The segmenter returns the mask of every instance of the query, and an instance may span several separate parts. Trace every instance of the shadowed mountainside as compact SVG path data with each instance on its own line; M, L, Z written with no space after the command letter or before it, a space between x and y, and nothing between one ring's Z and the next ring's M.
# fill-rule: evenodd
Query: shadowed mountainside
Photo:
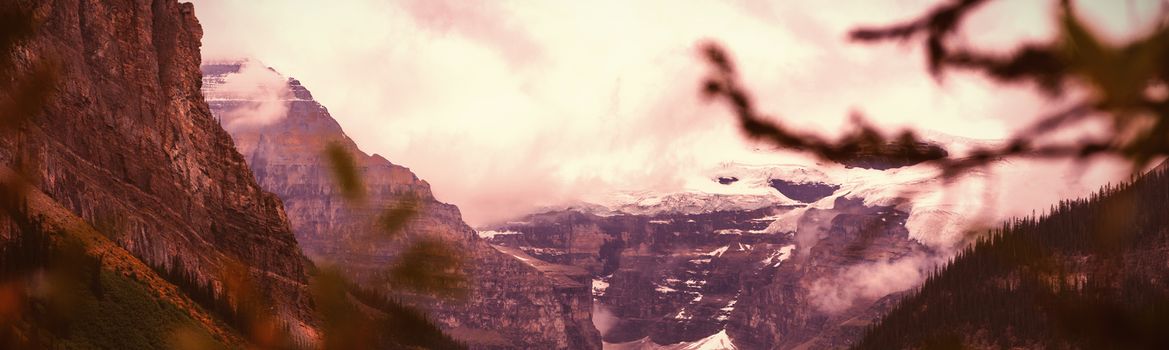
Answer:
M1052 208L1052 212L1037 218L1017 219L964 251L942 270L931 275L922 287L907 297L867 333L857 348L868 349L911 348L1034 348L1099 348L1152 349L1169 347L1169 338L1163 330L1169 319L1169 263L1169 216L1165 215L1169 194L1169 173L1165 163L1130 184L1106 187L1089 198L1065 201Z
M167 267L180 260L192 276L227 295L239 292L230 287L226 275L246 276L270 303L270 310L298 336L312 338L313 317L309 305L304 262L278 198L260 188L228 134L218 126L200 93L199 48L202 31L190 5L169 1L116 1L88 2L70 0L47 2L15 2L4 5L27 9L38 23L33 35L14 52L15 74L34 71L38 62L52 62L58 76L50 99L9 135L0 139L0 163L18 170L52 201L73 213L150 266ZM7 225L4 238L18 234Z

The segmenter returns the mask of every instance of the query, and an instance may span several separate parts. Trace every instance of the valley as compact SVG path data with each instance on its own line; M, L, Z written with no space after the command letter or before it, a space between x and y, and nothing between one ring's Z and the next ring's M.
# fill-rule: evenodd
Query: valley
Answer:
M330 3L249 1L15 0L0 4L0 349L372 349L728 350L785 349L1169 349L1169 217L1163 214L1169 199L1169 66L1169 5L1056 3L1046 10L988 6L995 25L973 37L999 37L999 25L1010 21L1028 33L1055 33L1050 41L1027 41L1009 56L981 52L964 33L992 22L961 22L985 0L942 2L919 18L889 27L856 27L918 6L847 2L848 11L805 3L588 3L399 1ZM923 40L924 49L854 51L827 37L859 42ZM943 85L942 73L958 68L986 76L971 83L965 75ZM1051 14L1047 32L1013 16ZM1014 114L1050 110L1053 114L1015 120ZM1114 17L1122 6L1129 19L1118 28ZM1120 27L1140 27L1136 34L1112 35Z

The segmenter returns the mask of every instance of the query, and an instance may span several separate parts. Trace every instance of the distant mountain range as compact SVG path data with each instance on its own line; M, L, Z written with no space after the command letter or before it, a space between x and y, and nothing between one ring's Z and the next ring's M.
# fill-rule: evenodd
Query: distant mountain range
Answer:
M480 234L494 244L516 248L540 260L584 268L592 275L596 308L613 316L600 327L608 348L635 349L656 349L662 346L709 344L713 336L742 349L791 347L802 344L818 347L847 346L872 321L891 306L897 294L913 287L914 280L873 295L848 296L846 300L817 300L815 294L834 292L821 290L865 266L908 264L909 274L922 274L918 269L926 269L934 250L912 239L906 226L911 214L893 206L854 195L879 184L860 180L835 182L846 178L799 166L753 166L729 165L708 173L706 188L666 194L642 193L614 195L611 202L546 211L480 230ZM890 177L895 171L857 170L857 175ZM889 183L912 180L885 180Z
M637 191L602 194L575 204L548 208L508 222L481 228L480 235L495 244L516 248L540 260L585 268L593 275L596 308L613 316L601 330L609 348L650 348L701 343L721 333L739 348L833 348L853 346L865 330L926 279L932 270L959 252L974 237L967 232L982 222L1006 219L981 215L982 207L993 204L984 191L994 172L1010 175L1030 173L1033 165L1015 162L998 162L987 171L971 172L949 182L942 181L933 167L912 165L885 169L868 169L830 164L755 165L728 163L692 176L684 189L672 192ZM960 151L994 143L935 134L938 144Z

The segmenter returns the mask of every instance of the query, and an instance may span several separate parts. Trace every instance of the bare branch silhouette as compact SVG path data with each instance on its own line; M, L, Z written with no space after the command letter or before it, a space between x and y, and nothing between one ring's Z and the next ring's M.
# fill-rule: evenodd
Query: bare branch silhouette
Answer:
M854 115L855 126L834 142L822 136L793 129L756 109L727 52L716 43L704 43L700 51L713 70L703 84L702 93L706 98L722 101L732 108L747 137L783 148L807 153L824 160L847 164L861 157L878 157L897 163L929 163L943 170L942 177L950 179L971 168L985 166L995 160L1012 157L1039 158L1084 158L1101 154L1119 155L1132 161L1135 171L1142 169L1151 159L1169 154L1169 98L1154 91L1165 88L1169 77L1169 27L1163 25L1126 43L1115 45L1104 42L1081 21L1069 1L1063 1L1059 11L1060 35L1049 43L1021 45L1013 54L1001 57L954 44L952 38L963 18L986 0L960 0L934 9L922 18L883 28L865 28L852 31L851 39L861 42L921 39L926 49L929 73L940 79L947 70L974 70L1003 83L1031 82L1049 98L1063 97L1069 86L1086 87L1090 94L1066 109L1042 116L1000 146L977 148L961 157L926 147L928 143L909 129L888 138L860 116ZM1088 118L1111 118L1113 127L1106 139L1038 145L1037 139ZM1152 116L1155 120L1150 127L1143 124L1141 116Z

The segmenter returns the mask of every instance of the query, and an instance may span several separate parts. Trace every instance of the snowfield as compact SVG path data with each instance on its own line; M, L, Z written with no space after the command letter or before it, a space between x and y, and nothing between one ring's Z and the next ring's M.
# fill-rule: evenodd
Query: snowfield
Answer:
M486 240L490 240L497 236L502 235L512 235L521 234L520 232L512 231L500 231L486 230L484 231L477 231L477 235L481 238Z
M718 244L694 249L688 267L702 271L712 262L750 256L760 269L770 271L793 262L817 243L800 240L797 230L822 230L835 214L818 211L834 208L840 199L858 200L892 225L904 224L911 238L931 248L928 254L914 255L903 259L853 266L844 273L842 279L821 281L819 295L851 302L851 294L835 293L836 289L874 275L874 271L907 277L890 289L872 289L865 298L878 298L894 290L905 290L921 282L924 268L951 257L972 232L981 232L1009 218L1041 213L1060 200L1087 196L1104 184L1127 179L1130 168L1120 161L1104 159L1079 165L1071 161L1045 161L1013 159L999 161L948 180L940 178L941 171L928 163L885 170L854 168L811 161L803 163L767 164L726 163L683 177L682 186L674 190L601 192L564 208L604 216L623 214L654 216L651 225L673 225L696 220L679 216L726 211L741 212L715 216L742 223L753 223L750 230L714 226L702 229L720 240ZM690 305L663 316L681 320L692 320L695 316L695 304L715 300L715 296L692 292L706 286L705 273L681 280L673 278L652 285L656 292L674 295L685 293L691 298ZM696 341L661 345L647 338L621 343L604 343L604 349L629 350L736 349L725 330ZM939 142L953 154L960 156L972 148L992 145L995 141L980 141L927 133L927 138ZM743 244L740 239L751 242L760 238L745 235L793 235L795 245ZM738 295L712 316L720 322L727 322L737 300ZM780 180L778 187L807 203L787 197L774 187L772 180ZM885 215L892 210L900 211L903 215ZM816 193L807 196L805 189Z
M684 342L666 345L662 345L654 343L647 337L639 340L623 343L604 343L603 349L608 350L737 350L738 348L734 345L725 329L717 333L701 339L691 342Z
M595 277L592 281L592 292L594 297L600 297L604 295L610 284L603 279L596 279Z
M675 191L630 191L596 195L575 208L603 216L618 213L653 215L666 214L696 214L720 211L741 211L780 206L796 207L788 211L754 220L771 222L766 230L719 230L717 234L778 234L795 232L799 220L810 208L831 209L839 198L862 199L866 206L891 206L908 214L905 224L913 239L942 251L949 251L972 231L981 231L1010 217L1030 215L1034 211L1042 212L1059 200L1087 195L1103 184L1124 179L1129 169L1118 161L1105 159L1085 168L1070 161L1060 162L1016 159L996 162L986 168L968 172L948 182L940 178L940 171L931 165L923 164L885 170L850 168L837 164L808 161L785 164L747 164L730 162L687 176L682 189ZM770 185L773 178L793 183L814 183L840 186L830 195L810 203L804 203L788 198ZM926 131L925 137L942 145L956 155L962 155L974 148L992 146L1000 141L969 139Z

